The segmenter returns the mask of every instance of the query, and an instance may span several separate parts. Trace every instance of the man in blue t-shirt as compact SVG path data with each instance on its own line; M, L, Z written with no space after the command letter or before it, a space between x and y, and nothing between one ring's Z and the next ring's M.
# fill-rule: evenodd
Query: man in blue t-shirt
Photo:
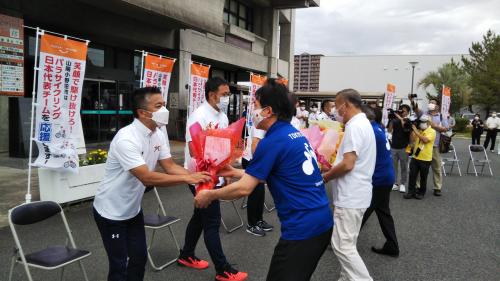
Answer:
M333 222L332 214L322 178L313 149L303 135L290 124L293 113L293 106L290 101L287 88L271 79L256 92L255 109L252 114L253 121L257 129L266 130L266 136L259 142L252 159L246 170L239 170L228 166L220 176L240 177L239 181L219 189L201 191L195 198L196 207L204 207L214 200L222 199L229 200L235 199L249 195L259 182L266 181L274 200L281 224L281 238L275 249L267 277L268 281L282 280L293 281L303 281L310 280L319 260L328 246L332 232Z
M385 245L381 248L372 247L372 251L379 254L395 257L399 257L399 249L395 230L394 221L389 207L390 195L395 179L395 173L392 163L391 148L387 139L384 129L381 124L382 122L382 113L380 109L373 109L366 105L362 107L363 112L366 114L372 125L376 141L376 163L374 172L372 178L372 200L370 206L366 211L363 217L362 227L366 222L374 210L376 213L383 233L386 239Z

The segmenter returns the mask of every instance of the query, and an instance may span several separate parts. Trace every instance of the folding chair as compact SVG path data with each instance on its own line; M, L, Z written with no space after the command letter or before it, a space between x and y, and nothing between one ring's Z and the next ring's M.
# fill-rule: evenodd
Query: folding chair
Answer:
M481 171L480 174L483 175L483 172L486 165L488 165L488 166L491 176L493 176L493 173L491 167L491 162L488 157L486 150L483 146L479 145L469 145L469 153L470 155L467 167L467 174L469 174L469 168L470 164L472 164L474 171L475 176L477 177L478 175L477 168L481 167ZM481 151L484 156L485 157L479 158L481 159L474 158L474 154L481 154Z
M459 158L457 156L456 150L453 144L454 143L450 143L450 153L452 153L451 157L443 157L442 160L443 164L442 165L442 169L445 176L447 176L446 167L447 166L451 166L449 173L451 175L455 166L456 165L458 169L459 175L462 176L461 170L459 162L460 162Z
M163 269L177 261L177 256L173 259L169 261L162 265L156 265L153 259L151 252L154 242L156 231L167 227L179 253L180 247L171 227L174 224L180 221L180 219L172 216L167 216L161 199L157 191L156 186L151 189L145 192L153 191L158 204L158 208L156 214L144 214L144 220L145 228L152 230L150 240L147 247L148 257L150 264L154 270L159 271Z
M223 226L227 233L231 233L240 228L244 226L244 224L243 219L238 210L235 203L236 200L220 200L220 202L224 202L231 203L239 219L240 223L230 228L227 226L222 215L221 213L221 222Z
M64 272L64 267L73 263L78 262L85 280L88 281L88 279L82 260L90 256L92 252L76 248L75 242L63 211L58 203L50 201L39 201L16 206L8 211L8 217L9 223L16 246L12 257L9 275L9 281L11 281L15 266L19 263L23 265L29 281L33 280L30 270L30 267L46 270L53 270L61 268L60 280L63 280ZM26 254L23 249L17 233L16 226L23 225L31 225L47 219L57 214L60 214L67 233L66 245L53 245L41 250L32 253Z
M268 213L269 213L275 210L275 206L273 205L270 207L268 206L266 202L264 202L264 207ZM248 197L244 197L241 204L241 209L243 209L247 208L247 203ZM266 189L267 187L267 182L265 185ZM267 199L267 196L266 197Z

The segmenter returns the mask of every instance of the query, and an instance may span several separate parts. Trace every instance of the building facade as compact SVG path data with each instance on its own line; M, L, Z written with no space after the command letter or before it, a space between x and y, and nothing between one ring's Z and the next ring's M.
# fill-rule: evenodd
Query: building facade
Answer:
M294 91L312 92L316 92L319 90L320 74L320 60L323 55L319 54L312 54L305 53L294 56Z
M90 40L82 98L81 114L86 143L108 142L120 128L131 122L133 118L130 106L131 94L139 84L141 68L141 53L135 50L143 50L171 57L177 58L171 78L167 107L170 111L168 130L170 138L184 140L190 75L190 62L194 61L211 65L209 76L221 76L230 82L233 94L228 112L230 119L236 119L241 112L237 82L249 81L249 72L261 73L273 77L283 77L293 81L293 53L295 9L319 6L319 1L309 0L212 0L208 1L192 0L115 0L111 1L69 0L40 1L35 0L0 0L0 14L22 18L26 25ZM0 136L0 151L9 151L11 156L26 157L29 144L29 124L34 61L35 31L25 28L25 93L24 97L0 97L0 117L10 121L0 123L0 130L10 133Z

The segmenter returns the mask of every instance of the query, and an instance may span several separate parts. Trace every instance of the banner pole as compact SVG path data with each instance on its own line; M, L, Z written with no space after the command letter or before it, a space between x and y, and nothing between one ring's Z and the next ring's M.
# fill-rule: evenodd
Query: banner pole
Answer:
M144 79L143 75L144 77L144 59L146 55L147 57L148 53L143 50L142 49L141 64L141 68L140 72L141 70L140 77L140 86L141 88L144 87L144 80L142 79Z
M37 27L36 29L35 50L34 76L33 80L32 97L31 115L30 134L29 158L28 163L28 173L27 192L25 196L25 202L30 203L32 198L31 191L31 183L32 163L33 141L35 140L34 135L34 121L35 115L36 91L36 85L39 68L38 63L39 54L38 56L39 36L43 34L43 30Z

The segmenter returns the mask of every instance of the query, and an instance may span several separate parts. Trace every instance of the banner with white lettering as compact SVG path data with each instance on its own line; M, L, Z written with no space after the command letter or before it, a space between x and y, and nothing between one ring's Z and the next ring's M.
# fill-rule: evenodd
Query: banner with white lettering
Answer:
M38 145L39 155L34 164L35 166L78 172L79 164L77 150L78 144L83 142L81 132L80 108L81 104L81 95L86 64L87 46L86 42L82 42L43 33L40 37L40 49L37 94L37 103L35 121L35 141Z
M174 64L175 64L176 59L168 58L147 53L146 52L145 59L144 70L144 74L142 83L141 87L156 87L160 88L164 99L167 104L168 101L168 95L169 85Z
M205 84L208 79L210 66L191 62L191 70L190 89L188 109L188 116L201 105L205 100Z
M447 87L443 85L442 95L441 104L442 104L441 109L441 113L443 117L444 118L448 118L451 104L451 88Z
M386 126L388 125L388 110L391 109L394 101L395 93L395 85L388 83L387 86L385 96L384 98L383 109L382 123Z
M252 119L251 117L254 109L255 95L256 91L261 87L262 87L267 79L267 77L265 76L252 73L250 73L250 84L249 97L247 109L247 127L251 127L253 125L252 123Z

